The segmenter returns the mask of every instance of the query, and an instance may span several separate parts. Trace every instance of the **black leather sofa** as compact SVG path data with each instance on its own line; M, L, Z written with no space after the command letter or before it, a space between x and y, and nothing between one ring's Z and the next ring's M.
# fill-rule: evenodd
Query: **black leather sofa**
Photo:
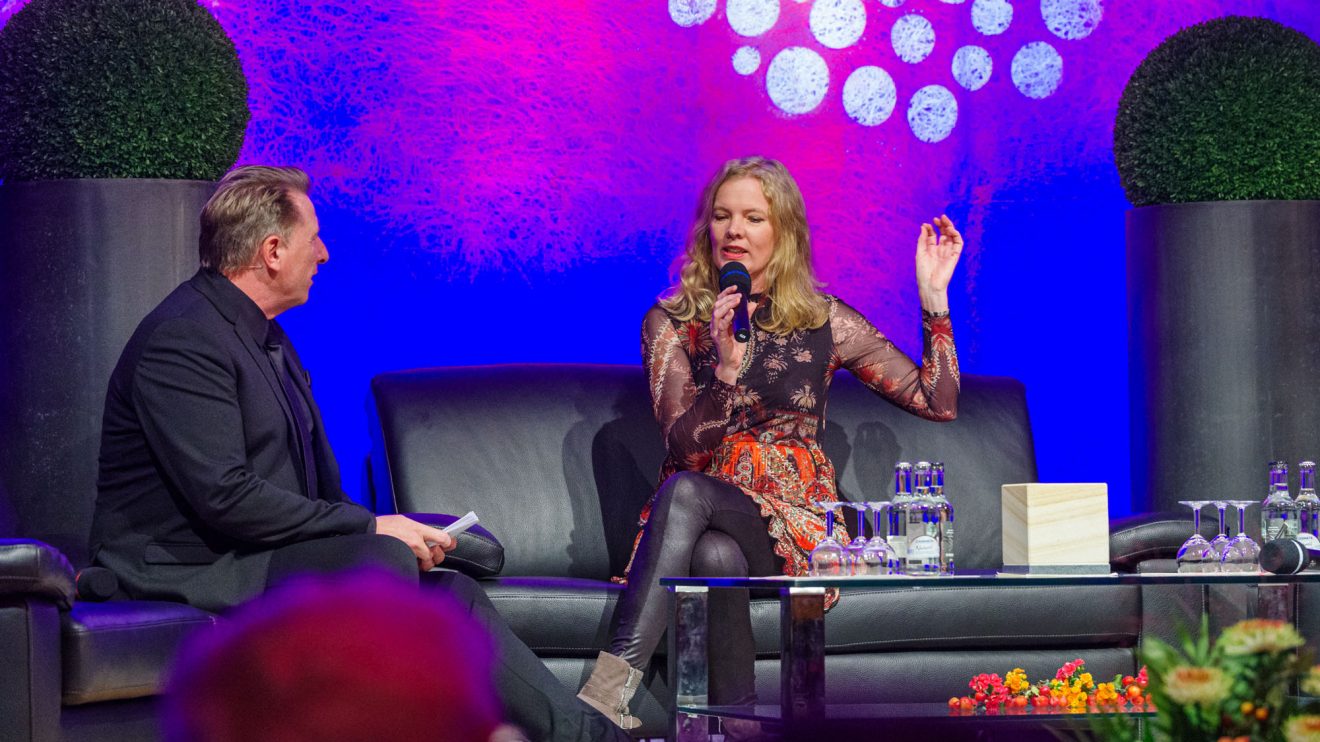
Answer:
M53 742L57 740L84 740L100 742L157 738L156 702L164 675L180 643L190 632L212 626L217 619L208 613L181 603L142 601L80 601L75 599L75 572L66 557L51 545L28 539L0 539L0 742Z
M632 366L528 365L406 371L381 375L372 384L371 490L380 512L478 513L504 544L504 568L483 584L516 631L567 685L577 687L601 647L619 588L607 580L621 571L636 532L636 514L653 489L663 452L640 369ZM1104 591L1063 589L974 593L958 590L877 590L849 593L827 619L828 691L832 701L942 700L961 691L971 674L1023 666L1034 678L1077 656L1085 657L1097 677L1132 670L1142 636L1172 636L1178 623L1194 619L1209 596L1198 590L1117 588ZM191 632L205 629L221 619L185 605L165 602L77 600L74 567L59 549L3 527L0 540L0 741L151 740L157 737L156 697L177 647ZM1024 388L1014 380L965 376L958 421L930 424L891 408L844 374L835 380L823 444L839 468L841 493L849 500L887 494L894 460L939 457L946 461L958 522L957 558L963 568L994 568L999 562L999 484L1036 478ZM1161 567L1187 534L1190 520L1181 515L1133 518L1116 524L1110 543L1116 569ZM754 602L760 693L765 700L777 698L777 601L768 597ZM636 705L653 737L666 733L670 698L662 662L657 662ZM471 575L490 575L499 557L474 529L459 545L473 557L452 562ZM1299 619L1310 626L1320 618L1320 591L1307 591L1298 602Z
M504 545L503 571L483 584L501 613L565 684L576 687L585 679L592 659L607 642L608 621L621 588L609 581L624 568L637 528L637 513L654 489L664 450L640 367L598 365L523 365L422 369L381 374L371 384L373 444L370 465L376 507L382 512L475 512ZM1200 609L1199 598L1182 589L1151 597L1133 586L985 590L890 588L848 591L826 618L827 690L831 702L936 701L964 693L971 675L1023 667L1034 679L1053 672L1064 662L1081 656L1098 679L1134 671L1144 623L1158 624L1163 634ZM946 462L948 494L956 510L956 559L964 570L1000 567L1000 484L1036 481L1037 475L1025 388L1014 379L964 376L957 421L929 423L889 405L844 373L834 379L822 443L838 469L840 494L847 500L888 498L894 461L926 459ZM1117 568L1135 569L1144 558L1169 557L1190 530L1188 519L1142 518L1118 524L1113 541ZM778 601L766 596L753 600L759 694L767 702L778 698ZM670 697L662 662L654 662L634 709L642 717L646 734L664 735ZM1143 606L1160 614L1143 617Z

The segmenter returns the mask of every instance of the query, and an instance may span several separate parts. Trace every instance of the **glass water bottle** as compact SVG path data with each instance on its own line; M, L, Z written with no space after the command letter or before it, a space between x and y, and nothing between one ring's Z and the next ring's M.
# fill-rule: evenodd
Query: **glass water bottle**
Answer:
M1261 508L1261 525L1262 543L1284 538L1294 537L1298 534L1297 519L1298 511L1296 502L1290 497L1288 489L1288 468L1285 461L1275 461L1270 463L1269 490Z

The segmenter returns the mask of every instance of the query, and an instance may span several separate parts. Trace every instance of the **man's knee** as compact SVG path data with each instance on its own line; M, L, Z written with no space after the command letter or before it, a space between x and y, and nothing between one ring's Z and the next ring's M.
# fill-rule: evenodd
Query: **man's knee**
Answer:
M468 576L457 572L446 570L437 570L423 575L422 582L424 586L440 591L470 611L477 610L494 609L484 591L477 582Z

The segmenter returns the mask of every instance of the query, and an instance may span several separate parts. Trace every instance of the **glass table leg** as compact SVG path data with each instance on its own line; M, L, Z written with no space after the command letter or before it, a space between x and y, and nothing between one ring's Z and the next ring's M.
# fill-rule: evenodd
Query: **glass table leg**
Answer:
M676 703L680 706L704 706L708 704L708 660L707 647L708 631L707 588L680 586L674 588L674 617L669 632L669 677L673 680L676 693ZM709 717L679 713L675 712L670 738L679 742L704 742L709 739Z
M1294 623L1294 615L1293 606L1295 585L1287 584L1262 584L1257 587L1257 600L1255 612L1255 618L1285 621L1289 623Z
M816 587L781 589L781 711L784 720L790 724L796 721L822 718L824 714L825 696L824 656L825 652L824 623L825 589Z

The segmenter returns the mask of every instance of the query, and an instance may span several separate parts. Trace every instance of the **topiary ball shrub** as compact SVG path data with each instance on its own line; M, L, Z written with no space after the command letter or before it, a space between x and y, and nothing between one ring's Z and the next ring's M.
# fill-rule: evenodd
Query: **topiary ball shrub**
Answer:
M1194 25L1169 37L1148 55L1130 79L1121 97L1114 129L1114 155L1124 191L1132 205L1235 200L1306 200L1320 198L1320 45L1300 32L1268 19L1229 16Z
M233 44L214 17L194 0L32 0L0 29L0 147L0 181L21 181L84 178L155 178L216 180L236 162L248 120L247 85Z

